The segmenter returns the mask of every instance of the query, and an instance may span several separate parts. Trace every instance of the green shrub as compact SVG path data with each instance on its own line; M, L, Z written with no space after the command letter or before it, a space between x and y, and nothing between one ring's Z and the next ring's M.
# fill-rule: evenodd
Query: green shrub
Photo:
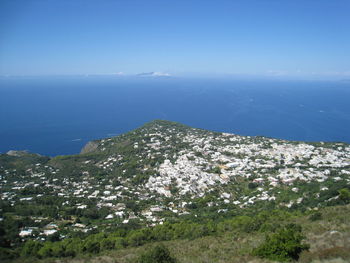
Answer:
M248 188L250 189L254 189L258 187L258 184L253 182L249 182L251 183L248 183Z
M346 202L350 201L350 193L349 189L345 188L342 189L338 191L339 193L339 199Z
M157 245L140 255L139 260L138 258L138 263L175 263L176 261L176 259L175 258L171 256L169 251L164 245L160 244L161 245Z
M262 224L260 227L259 231L262 232L273 232L277 230L277 229L281 227L279 223L272 223L269 222Z
M39 242L31 240L28 240L24 245L21 251L20 255L23 257L36 257L38 253L38 251L42 248L43 244Z
M293 260L298 260L300 253L305 250L309 250L309 245L301 243L304 238L301 232L301 227L295 224L291 224L282 228L275 233L271 235L267 236L265 242L258 247L253 250L253 255L263 258L265 258L282 262Z
M45 242L44 244L39 250L37 254L39 258L43 258L52 257L53 255L53 248L52 243L48 241L49 242Z
M255 231L259 229L261 225L260 220L256 220L251 217L247 216L237 216L231 219L228 219L218 224L218 228L219 232L236 231L249 233Z
M130 246L140 246L144 244L148 241L151 236L151 231L148 229L141 229L139 230L131 231L127 238L127 241Z
M127 244L124 238L120 237L116 237L114 238L115 244L115 249L121 249L127 246Z
M112 238L106 238L102 240L101 243L101 249L104 250L110 250L115 248L115 240Z
M89 239L85 241L83 247L83 251L86 252L92 253L95 254L99 253L101 248L100 246L100 242L97 240L95 240Z
M318 212L316 212L314 213L309 216L309 220L311 221L315 221L323 219L322 218L322 213Z
M76 256L80 251L81 253L82 247L82 242L80 239L76 238L74 239L66 239L62 241L63 244L65 248L65 252L64 252L66 257L72 257Z

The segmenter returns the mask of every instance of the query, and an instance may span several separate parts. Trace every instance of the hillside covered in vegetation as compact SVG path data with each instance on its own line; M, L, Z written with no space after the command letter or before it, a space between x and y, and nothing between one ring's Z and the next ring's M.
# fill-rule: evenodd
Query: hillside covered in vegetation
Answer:
M0 241L2 260L21 262L50 262L59 259L64 262L153 262L245 262L291 261L310 262L320 260L337 260L341 262L350 260L350 223L348 218L350 197L350 145L343 143L307 143L221 133L192 128L178 123L156 120L128 133L115 137L90 142L78 155L50 157L19 151L12 151L0 155L1 206Z

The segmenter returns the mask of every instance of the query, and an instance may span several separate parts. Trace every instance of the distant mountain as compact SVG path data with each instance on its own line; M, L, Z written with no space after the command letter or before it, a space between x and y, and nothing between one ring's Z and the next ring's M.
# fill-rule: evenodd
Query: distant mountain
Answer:
M145 73L141 73L137 74L137 76L142 77L168 77L172 76L168 73L162 72L143 72Z

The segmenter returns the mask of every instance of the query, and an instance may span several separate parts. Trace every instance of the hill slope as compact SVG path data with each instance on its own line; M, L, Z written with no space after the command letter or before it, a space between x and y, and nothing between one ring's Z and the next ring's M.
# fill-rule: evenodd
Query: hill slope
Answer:
M350 186L350 145L343 143L315 143L293 142L262 137L253 137L213 132L193 128L174 122L156 120L128 133L119 136L91 142L82 150L81 154L51 158L23 152L12 152L0 155L1 195L1 229L4 233L1 243L1 247L14 248L20 246L26 239L39 240L56 240L79 236L84 236L103 231L113 231L118 228L133 229L145 226L154 226L168 222L204 222L209 219L215 222L240 215L250 216L267 210L280 209L287 211L304 211L334 205L341 205L348 202L348 190Z

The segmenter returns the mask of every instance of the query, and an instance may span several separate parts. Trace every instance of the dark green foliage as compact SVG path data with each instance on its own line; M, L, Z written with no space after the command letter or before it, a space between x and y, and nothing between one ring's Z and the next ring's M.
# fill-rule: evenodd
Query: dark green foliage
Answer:
M141 254L138 260L138 263L176 263L176 258L172 257L168 249L162 244L158 245L157 245L152 248Z
M121 249L127 246L126 240L124 238L120 237L116 237L114 238L115 242L115 249Z
M254 189L258 187L258 184L253 182L249 182L251 183L248 183L248 188L250 189Z
M48 241L44 242L40 242L29 240L25 243L22 249L21 256L26 257L36 257L40 258L55 257L71 257L83 253L97 254L102 251L106 250L119 249L129 246L130 247L135 247L143 245L150 242L161 241L180 239L193 239L214 234L217 230L215 224L210 221L204 224L187 222L175 223L171 224L167 223L150 228L144 228L125 231L127 232L116 232L109 234L100 233L92 234L85 238L67 238L61 241L53 242Z
M311 221L315 221L323 219L322 218L322 213L318 212L316 212L314 213L309 216L309 220Z
M147 229L142 229L138 231L132 231L130 235L129 235L127 239L127 243L131 246L138 246L142 245L148 241L151 237L151 230Z
M22 249L21 254L22 257L33 256L37 256L38 251L40 250L43 245L42 243L36 241L30 240L28 240L24 245Z
M37 257L41 258L52 257L53 255L53 246L51 242L45 242L41 248L39 250L37 254Z
M6 248L0 247L0 261L5 260L10 260L15 258L18 257L17 253L13 250Z
M211 173L220 174L221 172L221 168L217 166L214 167L208 171Z
M100 242L96 240L90 240L92 239L88 240L84 243L83 250L84 251L91 253L95 253L95 254L100 252Z
M66 239L62 241L62 245L63 245L65 251L64 252L64 256L61 257L73 257L77 255L81 250L81 240L79 239Z
M61 241L53 242L48 241L44 242L39 242L28 240L23 247L21 255L25 257L27 256L40 258L53 257L72 257L82 253L97 254L102 251L117 249L121 249L125 247L135 247L154 242L183 239L188 239L190 240L206 236L224 234L228 232L235 233L248 233L256 231L260 231L265 232L270 231L274 231L281 221L291 217L290 213L280 210L273 210L268 212L262 212L253 216L235 216L228 219L225 219L220 222L212 220L199 221L196 223L189 221L182 221L174 223L165 222L164 224L146 228L141 228L137 225L133 228L126 228L110 233L103 233L103 232L72 238L67 238Z
M59 232L55 232L54 234L48 236L47 240L53 242L59 241L60 240L60 236Z
M301 232L301 228L299 225L291 224L280 229L275 233L271 235L266 236L266 241L258 247L253 250L253 254L258 257L265 258L282 262L294 260L298 260L300 253L305 250L309 250L309 245L302 243L304 237Z
M261 224L259 219L250 217L248 216L238 216L231 219L229 219L222 222L218 224L218 230L221 232L233 231L237 231L241 232L241 231L249 233L255 231L259 229Z
M200 152L195 152L195 156L199 157L203 157L203 154Z
M18 233L19 228L21 227L23 223L18 220L16 220L13 216L9 216L4 218L4 220L0 221L0 247L9 248L11 247L11 243L20 243ZM0 203L0 207L3 207L1 206L1 201Z
M148 178L149 180L149 175L143 174L137 174L136 176L132 178L132 183L136 185L139 185L143 183L147 182Z
M110 237L108 238L106 238L101 241L101 249L104 250L110 250L115 248L115 239L114 239Z

